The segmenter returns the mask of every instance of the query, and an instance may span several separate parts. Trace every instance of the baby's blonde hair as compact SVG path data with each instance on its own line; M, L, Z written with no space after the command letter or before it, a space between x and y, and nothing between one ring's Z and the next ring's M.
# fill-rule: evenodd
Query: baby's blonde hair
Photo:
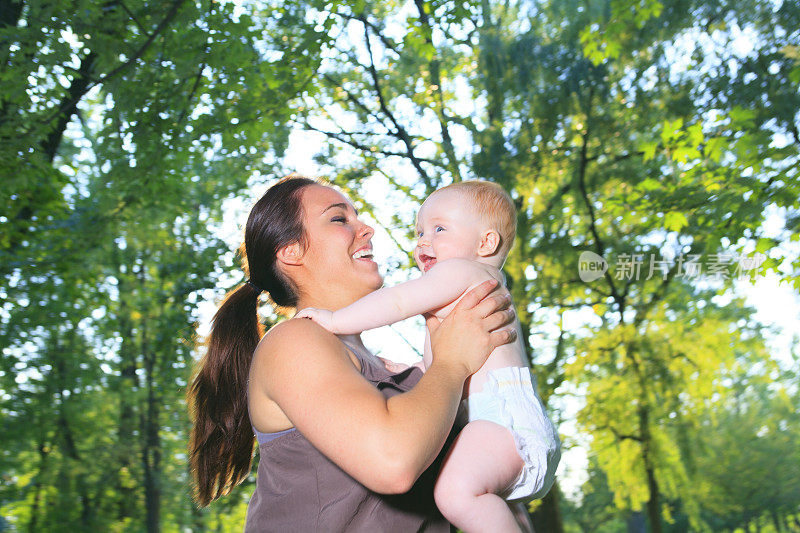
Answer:
M457 192L469 200L475 210L486 225L498 232L500 239L500 243L497 253L504 261L513 245L516 231L516 210L510 195L497 183L481 180L469 180L454 183L437 190L431 196L439 192L449 190Z

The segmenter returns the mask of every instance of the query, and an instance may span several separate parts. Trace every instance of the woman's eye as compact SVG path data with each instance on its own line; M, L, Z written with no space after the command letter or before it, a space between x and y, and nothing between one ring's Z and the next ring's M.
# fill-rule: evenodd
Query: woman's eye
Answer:
M333 222L342 222L342 223L346 222L346 219L347 218L339 216L341 217L335 217L330 220Z

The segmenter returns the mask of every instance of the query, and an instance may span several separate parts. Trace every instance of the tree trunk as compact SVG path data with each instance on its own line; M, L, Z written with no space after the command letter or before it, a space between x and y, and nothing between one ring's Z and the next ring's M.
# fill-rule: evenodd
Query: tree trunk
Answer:
M773 512L770 512L771 517L776 530L778 533L782 533L783 532L783 528L780 520L776 512L772 511Z
M201 512L200 508L194 504L191 487L188 493L189 497L190 514L189 515L190 523L188 529L192 531L202 531L206 529L206 513ZM190 466L187 460L186 465L187 479L192 480L192 474Z
M660 505L660 494L654 467L652 463L652 451L650 448L652 441L649 431L649 412L646 405L642 404L639 409L640 434L642 439L642 450L643 460L646 472L649 496L646 507L652 533L662 533Z
M646 533L646 521L644 513L640 511L634 511L626 518L627 533Z
M17 27L22 12L23 4L22 0L0 0L0 30L4 30L9 27ZM0 67L4 67L8 59L6 56L2 60ZM1 51L4 55L8 53L8 48L6 47Z
M442 91L442 84L440 70L440 60L435 57L429 61L429 86L433 92L435 104L434 108L439 120L442 139L441 145L447 160L447 166L453 177L454 182L462 181L459 163L449 131L448 124L449 120L447 116ZM426 11L424 0L414 0L419 14L419 19L425 30L425 40L430 46L434 46L432 35L432 28L429 17Z
M112 259L117 269L118 288L119 292L118 327L121 343L119 354L120 377L118 381L119 417L117 432L118 470L119 474L116 479L117 507L117 517L120 522L135 515L137 504L136 489L129 481L135 477L133 470L134 459L138 446L134 446L134 430L136 425L135 400L138 388L136 350L133 324L130 318L131 311L127 304L132 295L131 287L127 278L128 274L121 271L121 265L127 263L128 269L133 265L132 254L125 254L115 249Z
M76 466L84 463L78 448L76 438L67 416L67 398L62 391L73 393L67 375L66 356L75 351L75 331L71 330L67 334L66 344L56 343L52 356L56 382L58 383L58 410L56 424L59 429L58 434L63 440L63 447L64 453L68 459L74 462ZM92 517L92 502L84 475L75 476L76 486L81 504L81 522L85 529L90 529Z
M160 531L161 477L160 463L161 457L159 429L159 405L155 390L155 380L154 371L156 355L149 350L147 340L147 333L143 321L142 328L142 348L144 357L145 375L147 390L146 416L143 429L145 444L143 456L144 470L146 522L146 529L148 533L156 533Z
M59 106L60 111L56 126L48 135L42 146L44 150L47 160L52 163L54 159L64 133L68 124L77 110L77 105L90 88L91 76L97 54L93 52L90 52L82 58L79 68L75 73L69 88L67 92Z
M28 530L30 533L34 533L38 531L37 523L39 512L39 508L41 504L41 496L43 484L43 477L46 471L47 461L50 449L46 444L44 438L39 445L38 450L40 457L40 461L39 470L36 476L34 486L34 497L31 509L31 513Z
M148 376L148 388L147 415L145 423L145 435L146 442L144 452L144 472L145 492L146 526L148 533L156 533L160 531L160 498L161 494L160 479L160 466L161 454L159 436L158 416L159 412L154 393L152 379Z
M548 493L543 499L541 504L531 516L534 526L535 531L541 533L563 533L564 531L559 502L561 493L557 481Z
M83 97L91 88L92 75L97 54L90 51L81 61L79 68L75 71L69 87L56 108L58 113L45 120L50 131L39 143L45 160L52 165L68 125L77 111L77 105ZM39 210L53 195L53 185L44 180L44 185L37 182L33 182L30 196L14 215L13 219L20 228L12 238L6 249L14 250L23 243L29 231L27 222L33 220ZM5 120L6 109L4 104L0 114L0 121ZM49 126L55 120L55 126ZM65 184L60 182L59 188Z

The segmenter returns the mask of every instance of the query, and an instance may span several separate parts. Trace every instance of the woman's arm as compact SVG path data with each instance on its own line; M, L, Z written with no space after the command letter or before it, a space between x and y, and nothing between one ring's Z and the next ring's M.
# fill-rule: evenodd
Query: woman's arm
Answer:
M486 270L472 260L455 258L442 261L418 278L390 287L385 287L371 293L348 306L335 311L331 311L309 308L300 311L297 316L311 318L330 331L339 334L353 334L394 323L413 316L438 309L456 300L472 286L491 277Z
M499 328L513 318L513 312L506 309L511 300L503 293L483 299L495 284L485 283L468 293L432 335L432 346L436 356L431 367L412 390L387 399L360 374L351 361L341 341L310 321L290 320L273 328L256 351L252 376L268 397L276 402L296 428L320 451L366 487L380 493L401 493L408 490L441 450L453 422L465 379L480 367L494 348L513 339L514 331Z

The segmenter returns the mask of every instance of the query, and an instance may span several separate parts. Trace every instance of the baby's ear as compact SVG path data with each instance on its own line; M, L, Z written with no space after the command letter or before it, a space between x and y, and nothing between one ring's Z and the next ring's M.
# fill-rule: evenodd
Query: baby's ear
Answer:
M500 243L500 237L498 232L494 230L487 230L482 233L478 251L478 255L482 257L486 257L494 255L499 251Z

